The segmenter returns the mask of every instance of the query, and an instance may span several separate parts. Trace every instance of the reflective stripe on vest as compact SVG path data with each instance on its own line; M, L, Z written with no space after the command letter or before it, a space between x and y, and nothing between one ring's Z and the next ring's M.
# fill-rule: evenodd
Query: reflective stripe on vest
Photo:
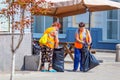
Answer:
M54 47L55 42L54 37L53 35L52 37L50 33L55 31L55 28L53 27L48 27L50 28L46 29L44 33L47 33L48 35L48 39L46 44L44 44L48 47L53 49Z

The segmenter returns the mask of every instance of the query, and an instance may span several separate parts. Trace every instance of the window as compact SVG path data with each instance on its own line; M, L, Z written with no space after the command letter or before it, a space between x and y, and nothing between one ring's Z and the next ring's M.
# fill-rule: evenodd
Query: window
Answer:
M59 18L59 22L60 22L62 27L60 29L59 33L64 34L66 33L66 29L68 26L68 17L63 17L65 18Z
M53 21L52 17L40 16L34 16L33 30L34 33L43 33L45 29L51 25Z
M10 31L9 22L8 18L1 14L0 13L1 18L0 16L0 32L6 32Z
M0 14L0 32L6 32L10 31L9 22L9 21L8 17L7 17L2 14ZM2 9L7 7L7 4L5 4L1 3L5 0L0 0L0 10L2 10Z
M50 27L53 22L57 20L58 19L52 18L54 17L44 16L34 16L34 19L33 28L34 26L33 31L35 33L43 33L44 32L46 28ZM59 18L59 22L60 22L62 27L59 32L60 34L64 34L66 31L66 27L68 27L68 18L66 17L64 18Z
M120 23L120 18L119 14L120 16L119 10L110 10L112 11L107 11L107 39L115 40L119 40L119 36L120 30L119 29L120 25L119 21Z
M110 0L112 1L119 2L119 0Z
M117 20L118 18L118 10L110 10L112 11L108 11L107 16L108 19L113 19Z
M6 16L6 15L0 14L0 33L3 33L6 32L6 33L12 33L12 22L11 22L12 20L11 20L12 19L11 16ZM2 9L8 9L9 4L8 3L5 3L6 0L0 0L0 10L2 10ZM21 18L20 18L21 15L20 15L20 10L19 9L15 9L16 12L14 12L19 14L14 14L14 21L20 21ZM31 18L31 13L29 11L25 11L24 17L26 17L28 19L29 18L30 19ZM31 32L30 27L28 28L28 27L25 27L24 30L25 33L30 33ZM20 33L20 31L18 29L14 31L15 33ZM4 2L4 3L3 2ZM31 25L30 25L31 26Z
M107 24L107 39L117 39L118 31L117 32L118 28L117 30L118 26L117 23L119 22L115 21L108 21Z

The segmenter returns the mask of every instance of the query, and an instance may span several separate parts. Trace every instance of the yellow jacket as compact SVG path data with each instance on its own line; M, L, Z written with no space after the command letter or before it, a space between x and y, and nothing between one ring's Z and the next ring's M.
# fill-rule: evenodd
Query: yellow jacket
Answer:
M56 29L54 28L56 27L50 27L46 29L44 33L45 35L47 32L48 36L47 43L44 45L46 46L53 49L55 45L55 37L54 37Z

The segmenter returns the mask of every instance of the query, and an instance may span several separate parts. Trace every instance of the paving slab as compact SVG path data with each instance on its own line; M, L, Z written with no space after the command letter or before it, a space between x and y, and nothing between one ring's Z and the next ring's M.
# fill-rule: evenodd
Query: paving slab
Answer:
M120 62L115 62L115 53L105 52L96 52L96 54L94 54L97 59L102 60L104 61L98 66L93 69L89 70L91 71L85 72L80 72L79 70L76 72L74 72L72 71L73 67L73 62L71 58L70 59L69 54L65 59L65 72L60 72L52 73L48 72L32 71L16 71L15 77L14 75L15 80L120 80ZM1 72L0 73L0 80L8 80L10 79L10 75L9 73Z

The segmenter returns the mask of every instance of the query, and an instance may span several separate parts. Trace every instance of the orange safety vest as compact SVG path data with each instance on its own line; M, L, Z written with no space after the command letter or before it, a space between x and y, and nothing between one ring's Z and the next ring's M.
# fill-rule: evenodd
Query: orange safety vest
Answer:
M74 45L75 47L76 48L81 49L83 46L83 44L78 42L79 41L75 41ZM88 43L90 39L89 38L88 34L88 30L86 30L86 42ZM79 38L82 42L83 41L83 37L82 32L79 32Z
M48 35L47 43L44 45L46 46L53 49L55 44L55 41L54 36L51 35L51 33L55 31L55 28L54 27L50 27L45 30L44 34L47 33Z

